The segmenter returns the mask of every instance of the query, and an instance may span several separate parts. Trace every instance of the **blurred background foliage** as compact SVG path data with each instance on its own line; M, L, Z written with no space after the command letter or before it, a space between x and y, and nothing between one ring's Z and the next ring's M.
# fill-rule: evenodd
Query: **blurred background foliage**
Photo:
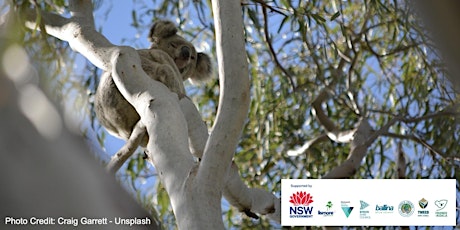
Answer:
M349 144L340 144L327 139L313 146L309 150L298 156L288 156L286 151L298 148L306 142L325 134L326 130L312 112L312 103L322 90L326 90L328 96L322 105L326 115L342 130L353 129L361 117L367 117L372 127L377 130L394 118L399 118L398 122L372 144L361 166L352 178L397 178L396 155L397 145L401 143L406 161L405 178L454 178L459 180L460 153L459 97L447 79L448 72L428 32L423 26L416 12L405 0L351 0L347 1L243 0L241 4L243 14L252 99L247 121L235 158L243 178L252 187L262 187L279 195L281 179L319 178L346 159L350 150ZM100 71L70 50L67 44L38 32L20 30L22 41L41 76L40 84L69 111L68 115L79 120L79 126L102 161L108 160L106 134L95 118L92 102ZM125 34L122 43L138 48L148 47L146 40L147 31L156 19L170 19L180 26L182 35L194 43L198 50L206 52L215 60L214 25L210 1L156 0L134 0L132 4L130 21L135 33ZM169 228L175 225L166 192L157 181L154 169L145 163L140 152L129 160L123 170L117 174L123 184ZM215 70L215 79L202 86L186 85L189 96L193 98L208 125L212 127L218 105L219 84ZM223 216L227 227L238 229L267 229L275 226L266 219L252 220L223 203L224 211ZM66 15L66 1L39 1L14 1L15 7L35 7ZM107 20L112 5L118 3L105 0L97 0L95 4L96 23L101 32L105 32L99 21Z

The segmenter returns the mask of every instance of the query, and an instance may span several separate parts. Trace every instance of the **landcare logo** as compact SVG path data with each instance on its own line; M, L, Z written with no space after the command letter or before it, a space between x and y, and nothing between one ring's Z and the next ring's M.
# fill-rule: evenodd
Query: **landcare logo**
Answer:
M363 219L370 219L369 212L370 211L364 209L367 209L369 206L369 204L362 200L360 200L360 218Z
M440 211L443 210L446 206L448 201L445 199L441 200L437 200L436 199L435 204L438 208L435 213L435 216L438 217L447 217L447 212L445 211Z
M331 209L333 205L334 204L330 201L328 201L326 205L325 204L327 211L324 211L318 210L318 215L321 215L325 217L329 216L333 216L334 212Z
M347 218L348 218L352 211L354 207L350 206L349 207L350 201L341 201L341 203L342 209Z
M406 217L408 217L412 215L414 211L414 207L413 203L407 200L403 200L405 201L400 202L398 209L399 212L401 216Z
M292 194L289 201L294 207L290 206L290 218L309 218L313 217L312 213L313 209L313 207L309 205L311 204L315 201L313 201L313 196L311 196L311 194L304 191L297 192Z
M421 217L429 217L429 212L428 210L424 210L426 209L428 205L428 201L424 198L422 198L418 203L420 207L423 210L418 210L418 216Z

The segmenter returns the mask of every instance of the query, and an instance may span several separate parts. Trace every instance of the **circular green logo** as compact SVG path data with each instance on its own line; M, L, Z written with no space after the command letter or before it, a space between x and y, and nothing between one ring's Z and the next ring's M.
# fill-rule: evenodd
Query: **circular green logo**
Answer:
M398 210L401 216L406 217L407 217L411 216L414 212L414 206L412 202L405 200L400 203L399 206Z

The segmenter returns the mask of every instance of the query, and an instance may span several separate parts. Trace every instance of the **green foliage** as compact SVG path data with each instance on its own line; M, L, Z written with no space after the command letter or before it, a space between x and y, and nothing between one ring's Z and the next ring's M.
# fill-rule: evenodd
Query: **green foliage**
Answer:
M437 51L418 18L404 1L383 1L250 1L242 4L243 8L248 59L250 63L251 91L252 101L247 121L235 159L246 182L252 187L262 187L275 192L279 191L281 178L319 178L346 159L351 146L330 141L319 143L302 156L288 158L286 151L295 148L324 133L324 129L311 113L311 103L323 88L328 89L330 98L324 103L326 114L342 130L353 129L360 117L365 116L369 118L373 128L377 130L396 117L404 118L373 143L354 178L396 178L395 151L397 142L402 142L407 160L406 178L455 178L454 174L460 166L455 154L460 151L458 144L459 140L458 108L453 105L459 100L446 79L446 71ZM218 99L217 83L212 83L194 98L201 108L209 109L213 116ZM245 218L228 218L238 228L252 227L261 228L269 226L265 220L255 221ZM235 213L227 212L227 216Z

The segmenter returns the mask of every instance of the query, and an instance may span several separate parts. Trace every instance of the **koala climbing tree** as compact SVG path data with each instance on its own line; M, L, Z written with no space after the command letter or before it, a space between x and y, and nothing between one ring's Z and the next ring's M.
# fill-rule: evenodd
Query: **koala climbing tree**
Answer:
M149 39L152 43L150 49L137 50L141 60L143 70L154 80L161 82L177 95L181 100L185 95L185 91L183 81L190 79L195 82L199 82L209 79L212 71L210 58L205 53L197 53L195 47L189 42L177 34L177 29L173 22L167 21L158 21L152 27L149 34ZM110 71L102 74L95 98L95 110L97 117L102 125L112 134L125 140L128 140L127 145L118 152L114 156L107 166L108 170L113 172L118 170L122 164L134 151L138 145L145 147L148 141L148 137L144 128L137 124L140 118L134 107L129 104L116 87ZM197 143L192 139L190 139L192 153L196 157L201 158L204 143L200 146L193 146ZM198 124L202 121L194 120L200 127L196 127L193 129L200 129L204 132L205 128L204 124ZM200 152L195 151L200 148ZM194 124L187 124L191 126Z
M149 37L152 44L150 49L138 50L143 69L153 80L160 81L180 98L185 98L185 92L182 81L189 78L196 81L202 81L208 79L211 73L211 63L209 58L206 54L198 53L193 45L177 34L177 27L171 21L158 21L152 27ZM97 117L109 132L128 141L124 147L118 152L114 156L107 166L108 171L117 171L122 164L134 151L138 145L145 147L149 139L144 127L139 124L140 117L135 110L123 97L116 87L110 72L106 72L102 76L101 81L97 90L95 104ZM271 195L262 190L248 189L240 179L236 165L233 163L227 176L223 194L230 203L249 216L254 218L258 218L254 212L265 214L272 212L274 206L256 202L242 200L238 197L248 192L258 198L263 197L273 198ZM202 158L207 138L207 128L201 120L198 114L189 112L186 116L189 134L189 145L191 153L198 158ZM192 107L189 111L195 111Z
M409 4L388 4L384 1L372 1L364 6L361 1L349 1L340 6L322 1L255 1L252 5L242 1L240 9L219 7L235 17L245 13L247 60L251 61L251 95L254 99L247 117L244 116L247 95L243 49L236 44L240 40L238 21L231 19L234 25L228 25L220 13L215 25L204 15L217 15L206 10L212 6L210 1L154 1L162 7L153 11L142 6L133 9L133 24L142 26L146 21L136 15L154 14L175 21L196 22L190 30L199 32L205 38L214 34L214 29L225 23L224 30L217 33L217 39L223 51L220 60L221 93L218 118L208 138L207 132L194 132L206 143L201 164L192 163L190 147L186 141L190 139L193 120L201 120L192 103L144 73L138 52L129 48L112 45L96 33L90 7L84 7L89 1L71 1L71 8L66 7L69 1L46 1L6 1L10 4L0 12L9 10L32 15L34 11L40 14L28 18L28 27L35 29L46 29L48 33L65 40L97 66L113 75L114 84L140 117L138 125L147 131L149 141L145 148L160 175L156 178L164 182L175 210L185 209L175 213L180 226L195 226L183 221L188 211L200 210L192 216L212 214L207 220L219 219L218 215L200 209L203 203L211 206L211 212L219 213L218 203L225 186L237 187L228 181L231 158L241 130L241 117L246 119L244 137L239 144L237 161L244 162L245 176L254 177L249 183L277 189L279 185L279 178L297 177L320 178L361 178L388 177L394 175L394 145L402 142L402 148L410 157L398 154L409 169L400 171L407 178L455 178L458 131L458 98L444 77L449 75L438 54ZM50 54L49 52L32 50L40 45L34 42L45 33L31 33L16 25L21 34L16 41L33 42L30 55ZM225 216L242 224L254 224L247 218L235 218L230 210ZM48 38L40 41L52 41L51 46L67 52L69 47ZM216 92L210 90L206 98L215 104ZM40 13L38 9L58 12L63 15ZM194 201L182 198L187 189ZM128 139L145 133L134 130ZM397 31L411 31L410 36L406 36ZM186 12L193 4L198 10ZM300 14L296 9L311 9ZM196 13L200 13L197 18L189 18ZM229 49L234 51L229 55L224 52ZM285 151L300 162L285 155ZM195 119L185 112L197 115Z
M223 229L221 202L222 195L226 195L231 203L252 217L255 213L264 214L276 221L280 221L280 200L265 190L248 188L239 177L236 165L231 162L247 114L249 103L249 84L247 64L245 53L240 3L236 1L214 0L213 7L216 31L217 53L219 66L220 92L219 105L215 123L209 135L197 110L189 98L177 92L182 90L181 81L171 83L174 78L192 78L182 59L186 51L179 48L179 60L172 51L177 51L177 45L173 43L168 49L161 45L162 38L158 38L157 47L146 51L137 51L130 47L113 45L94 28L92 0L69 0L70 18L53 13L41 12L34 9L20 9L26 20L26 26L33 29L46 29L47 34L68 42L71 48L80 53L96 66L108 73L103 77L112 79L114 84L104 84L112 90L116 87L121 95L132 107L140 118L133 128L123 126L128 142L134 139L141 145L145 129L149 138L144 148L149 160L155 167L161 181L169 196L179 229ZM196 61L204 56L191 52L190 57L195 57ZM192 157L198 153L201 157L201 162L196 162ZM150 63L149 67L156 66L152 71L144 69L145 63ZM116 123L115 127L108 127L116 133L119 128ZM160 28L154 27L153 35ZM44 25L36 25L39 20ZM202 64L194 69L201 69ZM123 130L117 133L122 136Z

